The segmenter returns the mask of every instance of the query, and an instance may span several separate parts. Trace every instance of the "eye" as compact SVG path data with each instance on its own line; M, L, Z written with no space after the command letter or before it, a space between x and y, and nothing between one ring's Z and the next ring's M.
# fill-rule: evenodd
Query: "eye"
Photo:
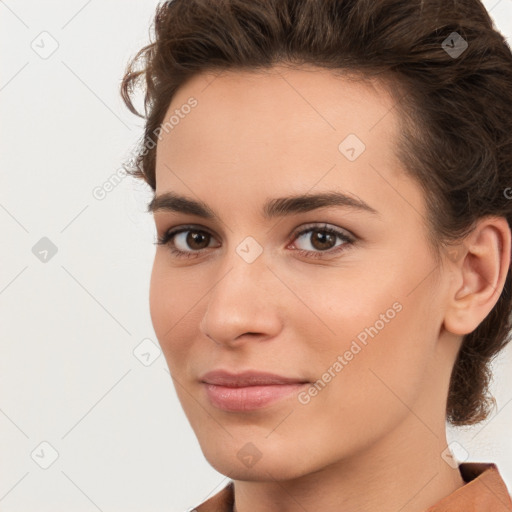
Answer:
M293 246L299 241L307 248L295 249L298 253L309 258L322 258L326 253L330 256L346 250L346 246L353 245L355 238L336 228L324 225L313 225L297 232L293 236ZM198 257L210 247L220 247L220 245L212 246L211 242L215 239L212 234L205 230L192 226L184 226L168 231L158 238L156 244L169 246L171 254L178 258L191 258ZM343 243L336 243L338 239Z
M336 254L342 251L346 250L346 246L352 245L356 240L342 231L324 224L325 225L316 225L299 231L295 236L293 245L296 245L297 241L302 239L302 244L305 249L298 249L299 254L314 258L319 258L323 257L323 253L328 253L329 255ZM343 242L336 244L337 238Z
M192 226L185 226L174 230L170 230L164 233L156 242L157 245L168 245L172 254L177 257L191 258L199 256L205 249L209 247L213 237L210 233L204 230L198 229ZM190 247L193 251L189 250Z

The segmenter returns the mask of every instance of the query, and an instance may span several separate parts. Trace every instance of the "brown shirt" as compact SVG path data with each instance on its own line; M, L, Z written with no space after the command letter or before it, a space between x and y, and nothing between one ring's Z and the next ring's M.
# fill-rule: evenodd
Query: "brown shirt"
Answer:
M459 468L462 477L466 484L428 509L424 512L512 512L512 501L505 483L500 475L496 465L492 463L460 463ZM232 512L234 501L234 485L232 480L226 487L212 497L195 508L192 512Z

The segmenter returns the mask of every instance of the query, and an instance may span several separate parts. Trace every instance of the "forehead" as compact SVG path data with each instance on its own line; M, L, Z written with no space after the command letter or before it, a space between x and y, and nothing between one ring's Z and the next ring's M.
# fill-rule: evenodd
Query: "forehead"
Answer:
M261 140L272 139L276 142L286 137L290 139L313 135L342 137L350 131L357 134L361 139L380 138L384 133L392 138L397 122L393 108L396 102L383 83L343 71L336 75L331 71L313 66L290 68L281 65L265 70L227 70L201 73L192 77L180 87L169 105L164 121L174 113L178 113L194 97L197 105L181 118L170 134L175 139L179 137L181 143L194 138L194 133L201 135L208 130L208 137L202 142L217 141L229 133L229 140L238 136L251 135ZM193 133L186 129L193 123ZM199 123L186 122L187 118L195 120ZM241 133L233 132L238 128L244 129Z
M267 196L274 190L277 196L292 192L302 193L314 186L325 189L348 191L360 196L370 197L390 193L396 201L397 190L386 190L386 180L402 178L400 163L394 153L399 126L394 98L383 84L375 80L362 80L356 75L335 75L331 71L310 66L295 69L277 66L264 72L237 70L204 73L194 76L177 91L164 118L164 123L172 114L180 120L167 132L163 132L157 146L156 163L157 192L171 190L207 196L214 190L217 195L234 189L249 201L260 191ZM183 108L192 98L196 103L193 108ZM355 147L356 158L352 159L354 152L346 152Z

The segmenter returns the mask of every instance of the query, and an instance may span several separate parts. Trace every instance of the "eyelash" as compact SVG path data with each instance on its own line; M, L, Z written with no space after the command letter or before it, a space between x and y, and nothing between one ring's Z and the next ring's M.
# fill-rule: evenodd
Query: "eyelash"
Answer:
M333 248L323 251L310 251L302 249L295 249L299 254L314 259L322 258L326 253L331 256L347 250L347 246L351 246L355 243L355 239L350 237L340 230L324 225L314 225L293 234L292 242L307 233L316 231L333 235L341 239L344 243ZM154 242L155 245L168 245L172 255L178 258L182 258L186 259L198 257L209 248L205 248L200 250L184 251L175 248L171 244L173 237L183 232L192 231L203 233L213 236L209 231L203 229L199 229L195 226L183 226L183 227L165 232L162 236L158 237L157 242Z

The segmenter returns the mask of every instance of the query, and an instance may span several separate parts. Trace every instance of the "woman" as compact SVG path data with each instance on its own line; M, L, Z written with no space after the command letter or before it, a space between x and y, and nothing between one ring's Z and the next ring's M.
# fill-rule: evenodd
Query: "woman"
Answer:
M182 405L208 462L231 481L221 492L197 506L196 511L356 511L403 512L467 510L500 512L512 510L512 502L496 465L457 460L447 444L445 425L473 425L489 417L493 398L488 394L489 362L508 342L512 293L510 276L512 201L512 63L512 52L479 1L411 0L175 0L156 7L155 41L140 51L128 67L120 89L127 105L135 114L131 93L141 78L146 80L146 126L133 175L146 181L156 193L148 208L154 215L158 239L150 290L151 318Z

